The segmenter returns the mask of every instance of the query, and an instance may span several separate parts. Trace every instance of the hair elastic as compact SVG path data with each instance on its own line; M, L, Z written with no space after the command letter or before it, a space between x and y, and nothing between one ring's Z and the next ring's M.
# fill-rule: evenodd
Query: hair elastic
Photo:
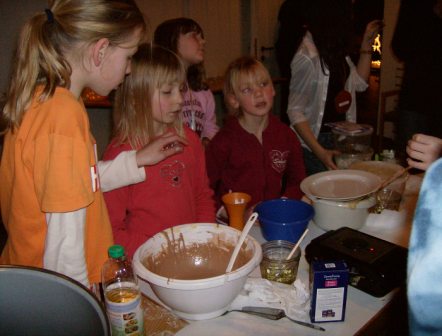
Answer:
M54 22L54 18L53 13L51 10L46 8L45 11L47 17L47 21L48 23L52 23Z

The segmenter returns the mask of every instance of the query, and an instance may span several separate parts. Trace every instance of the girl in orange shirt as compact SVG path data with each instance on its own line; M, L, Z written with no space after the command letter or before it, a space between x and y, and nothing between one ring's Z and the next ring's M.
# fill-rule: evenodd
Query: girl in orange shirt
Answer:
M107 257L107 248L113 243L112 232L100 187L98 162L95 149L95 140L91 134L87 113L80 97L82 90L87 86L101 95L107 95L121 83L130 70L130 59L137 49L145 30L145 25L142 14L133 2L121 0L110 1L102 0L55 0L50 7L36 14L28 20L21 31L12 78L3 115L7 127L0 170L0 198L2 219L9 236L0 259L0 263L44 267L67 275L87 286L99 282L101 267ZM165 144L178 138L170 135L148 150L147 159L135 153L127 153L123 160L114 160L121 166L143 164L160 160L171 153L163 150ZM106 171L113 171L112 163L104 163Z

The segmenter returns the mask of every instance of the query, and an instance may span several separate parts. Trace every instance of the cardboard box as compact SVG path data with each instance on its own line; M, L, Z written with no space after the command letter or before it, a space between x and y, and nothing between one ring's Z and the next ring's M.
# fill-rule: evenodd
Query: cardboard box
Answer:
M347 290L349 278L349 273L347 264L343 261L313 261L310 268L311 302L310 315L311 321L316 323L321 322L344 321L347 296Z

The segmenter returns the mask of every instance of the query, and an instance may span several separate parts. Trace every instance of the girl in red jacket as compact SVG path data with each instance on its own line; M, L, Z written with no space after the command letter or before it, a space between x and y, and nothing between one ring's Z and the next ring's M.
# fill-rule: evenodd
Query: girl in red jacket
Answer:
M305 175L302 153L299 140L293 131L272 114L273 103L275 92L270 75L262 63L251 57L242 57L232 62L227 69L225 76L224 92L225 102L231 115L222 128L214 137L207 148L206 155L207 168L211 186L215 192L216 201L220 207L222 195L230 191L247 193L251 195L251 206L261 201L285 196L291 198L300 199L302 195L300 184Z
M215 216L213 193L209 186L205 165L204 150L197 134L182 124L180 117L183 100L181 90L185 81L185 68L175 53L161 47L142 44L132 59L131 72L116 92L114 114L115 136L104 155L105 160L112 159L123 151L140 148L166 133L177 133L187 139L187 144L181 152L155 165L145 168L146 181L104 193L111 221L115 242L126 247L129 255L133 255L136 249L150 237L167 228L181 224L199 222L214 222Z

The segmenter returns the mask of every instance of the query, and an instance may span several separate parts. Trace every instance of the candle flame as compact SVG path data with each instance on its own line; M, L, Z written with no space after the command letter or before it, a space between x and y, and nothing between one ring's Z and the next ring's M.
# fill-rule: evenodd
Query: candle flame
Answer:
M381 49L380 34L377 34L377 35L372 46L373 50L373 52L379 52L377 53L381 54Z

